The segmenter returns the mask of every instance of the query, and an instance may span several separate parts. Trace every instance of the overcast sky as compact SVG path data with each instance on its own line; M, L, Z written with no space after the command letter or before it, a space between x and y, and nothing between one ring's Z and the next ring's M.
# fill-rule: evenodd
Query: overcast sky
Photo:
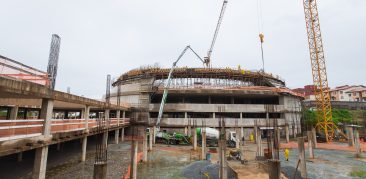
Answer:
M111 74L113 78L131 69L142 65L158 63L163 67L169 67L186 45L191 45L201 56L205 56L210 44L223 0L79 0L0 0L0 54L33 67L46 71L51 35L56 32L61 38L61 45L56 89L64 91L71 86L71 93L99 99L105 91L106 74ZM366 84L365 60L366 45L366 0L318 0L319 11L330 87L347 84ZM264 50L266 71L282 76L290 88L301 87L312 82L309 54L303 11L302 0L262 0L263 21L265 40ZM260 47L258 35L257 0L229 0L220 32L212 56L213 67L229 67L236 68L240 64L242 68L256 70L261 68ZM190 52L180 61L179 66L201 67L202 65Z

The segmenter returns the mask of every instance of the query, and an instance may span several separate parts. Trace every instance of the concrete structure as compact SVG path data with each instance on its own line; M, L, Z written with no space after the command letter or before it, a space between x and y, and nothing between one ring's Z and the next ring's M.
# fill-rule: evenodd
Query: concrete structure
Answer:
M296 134L300 133L300 102L304 97L286 88L283 80L265 73L257 72L240 71L231 69L223 69L177 68L173 73L173 77L168 96L165 104L163 117L160 124L162 129L167 128L173 128L182 133L188 132L189 128L185 128L194 124L204 124L209 127L218 127L219 118L225 118L226 128L248 128L252 129L254 126L254 120L258 120L258 127L267 126L267 115L270 119L277 118L279 127L289 123L289 131L290 135ZM148 126L155 126L158 114L164 86L167 80L169 69L151 68L141 69L132 70L122 75L113 84L114 88L111 94L111 103L116 102L118 97L121 102L129 104L144 111L143 114L146 118L140 117L133 122ZM273 110L268 112L268 106L273 106ZM119 94L116 93L119 86L121 90ZM248 134L244 134L244 138L249 138Z
M299 168L301 173L301 178L306 179L307 177L306 161L305 152L304 137L299 137L298 140L298 144L299 160L300 164Z

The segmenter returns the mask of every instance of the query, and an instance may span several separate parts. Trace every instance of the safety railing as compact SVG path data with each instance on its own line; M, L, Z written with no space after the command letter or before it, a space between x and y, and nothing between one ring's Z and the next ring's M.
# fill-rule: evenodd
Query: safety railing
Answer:
M0 120L0 141L4 141L17 139L31 137L40 136L42 133L43 124L44 120L42 119L26 119L24 120ZM86 123L85 119L53 119L51 122L51 133L58 133L85 130ZM97 119L89 119L87 122L88 128L91 129L97 127L98 124ZM110 118L108 127L113 127L118 126L118 118ZM129 125L129 118L119 119L119 125Z

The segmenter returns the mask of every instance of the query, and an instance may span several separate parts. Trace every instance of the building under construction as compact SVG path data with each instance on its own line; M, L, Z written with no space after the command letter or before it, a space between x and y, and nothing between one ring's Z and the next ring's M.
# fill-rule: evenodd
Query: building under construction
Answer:
M301 132L300 115L301 108L300 103L303 97L286 88L284 80L277 76L260 71L256 72L239 69L221 68L191 68L186 67L175 69L172 75L164 110L160 125L163 128L181 130L193 125L212 127L218 127L218 119L224 119L227 127L241 127L245 138L251 133L255 123L260 127L268 127L267 119L278 119L278 126L286 126L289 135L297 134ZM170 69L166 69L155 67L146 67L129 71L120 76L113 84L113 88L111 94L111 102L116 104L119 99L121 103L127 103L132 105L139 115L132 115L131 120L134 118L133 122L151 126L155 125L162 99L164 89L167 83Z

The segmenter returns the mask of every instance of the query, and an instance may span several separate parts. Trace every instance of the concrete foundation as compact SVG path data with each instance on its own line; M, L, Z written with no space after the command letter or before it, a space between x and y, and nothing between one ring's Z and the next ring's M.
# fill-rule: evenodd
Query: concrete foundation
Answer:
M305 154L304 137L299 137L298 140L298 148L299 154L300 166L299 166L301 174L301 178L306 179L307 177L306 161Z
M268 161L269 167L268 171L269 175L269 178L272 179L280 179L281 177L281 168L280 161L278 160L273 160L273 159Z
M95 163L94 166L94 172L93 179L107 179L107 163Z

